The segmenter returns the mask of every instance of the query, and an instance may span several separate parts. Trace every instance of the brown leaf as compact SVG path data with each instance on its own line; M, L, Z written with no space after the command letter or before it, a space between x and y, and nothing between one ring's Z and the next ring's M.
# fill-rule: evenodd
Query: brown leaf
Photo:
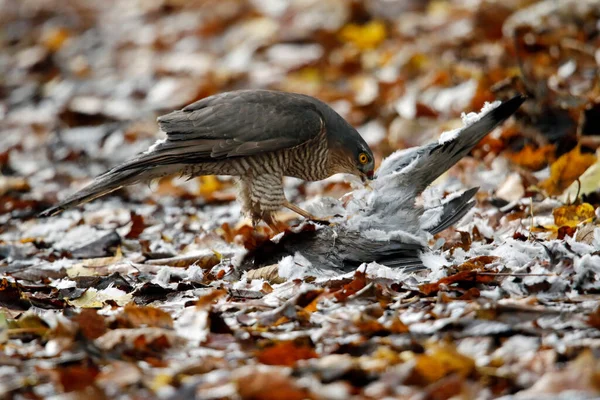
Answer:
M254 369L250 373L240 376L236 379L237 389L242 400L278 400L282 399L289 400L310 400L315 398L306 389L298 387L293 379L277 371L264 372Z
M440 291L440 286L447 286L455 284L463 284L488 283L494 280L494 276L480 275L475 270L468 270L466 271L462 271L448 277L442 278L438 282L420 285L419 290L424 294L428 296Z
M196 303L196 307L199 308L204 308L209 306L216 302L217 300L226 295L227 295L227 291L226 291L222 289L217 289L213 290L209 293L199 298Z
M132 304L127 304L118 319L121 325L130 328L137 328L146 326L149 327L155 327L167 329L173 329L173 321L171 315L157 308L146 306L139 306Z
M341 302L346 300L353 295L365 287L367 283L366 277L365 273L357 270L351 282L343 286L341 290L335 292L334 295L337 300Z
M105 322L103 317L99 315L95 309L85 308L78 314L71 319L78 324L80 330L84 337L91 340L95 339L103 335L107 330Z
M57 368L56 372L58 373L59 381L65 392L69 392L82 390L93 384L96 377L99 373L99 369L93 365L80 364Z
M493 256L479 256L470 259L466 261L457 268L460 271L467 271L477 269L482 270L487 265L499 259L499 257Z
M595 309L595 311L590 314L587 319L587 324L599 330L600 330L600 307L599 307Z
M0 306L5 307L10 309L21 310L26 310L31 307L31 303L25 299L22 295L21 291L21 285L15 282L10 282L8 279L4 278L0 282Z
M282 341L276 343L272 346L266 348L257 354L257 358L260 363L270 365L275 365L292 366L299 360L309 359L318 357L313 347L305 343L293 341Z
M132 211L130 213L130 217L132 225L129 232L124 236L128 239L135 239L139 237L146 227L146 225L142 216Z

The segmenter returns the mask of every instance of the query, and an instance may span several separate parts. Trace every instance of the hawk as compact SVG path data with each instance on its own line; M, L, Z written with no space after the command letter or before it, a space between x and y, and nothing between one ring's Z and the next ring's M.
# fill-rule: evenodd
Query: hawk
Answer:
M374 160L372 151L356 130L327 104L308 95L266 90L241 90L218 94L202 99L183 108L158 118L158 124L167 137L157 142L146 151L100 175L86 187L67 198L59 204L45 211L42 215L53 215L65 209L90 201L127 185L176 174L191 177L206 175L229 175L239 177L241 188L239 198L244 212L250 216L254 224L262 220L272 227L276 225L274 214L284 206L308 219L318 220L314 216L287 200L283 188L283 177L288 176L310 181L321 180L338 173L354 174L365 180L373 178Z

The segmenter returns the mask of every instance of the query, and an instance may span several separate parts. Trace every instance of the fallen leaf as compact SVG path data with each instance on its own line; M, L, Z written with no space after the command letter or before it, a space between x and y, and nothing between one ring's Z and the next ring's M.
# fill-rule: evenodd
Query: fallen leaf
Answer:
M4 278L0 282L0 306L5 307L9 309L22 310L26 310L31 307L31 303L24 297L22 296L21 289L21 285L16 282L10 282L8 279Z
M273 370L264 371L253 368L246 371L235 379L235 382L240 398L244 400L277 400L281 399L290 400L310 400L316 398L311 396L307 389L299 387L292 378L284 375L281 371Z
M217 302L221 298L227 295L227 291L220 289L215 289L209 293L199 298L196 303L196 308L205 308Z
M9 336L31 335L40 336L45 336L50 330L47 324L38 316L29 312L28 312L20 316L20 318L7 321L8 330Z
M351 23L343 27L339 33L339 37L343 42L350 43L362 50L366 50L376 48L387 36L385 24L380 21L371 21L363 25L359 25Z
M578 205L569 205L557 207L553 211L553 215L556 226L561 227L565 226L573 228L585 221L591 221L595 216L595 209L590 203L583 203Z
M456 274L443 278L434 283L423 284L419 286L419 290L424 294L428 296L433 294L441 290L441 286L449 286L449 285L466 283L470 285L477 283L488 283L494 280L494 276L482 275L478 274L477 271L471 270L459 272Z
M130 239L135 239L139 237L141 233L145 230L146 226L144 219L144 217L132 211L130 213L131 223L131 227L129 231L125 236L125 238Z
M216 176L212 175L208 175L199 177L199 185L198 194L203 197L206 201L210 202L210 201L214 200L214 193L218 191L222 188L222 184Z
M107 330L105 321L103 317L99 315L96 310L92 309L84 309L79 313L71 319L78 324L80 330L84 337L90 340L96 339L104 334Z
M408 381L421 385L428 384L437 381L450 374L457 374L463 378L465 378L473 372L475 368L475 364L474 360L460 353L450 346L442 346L434 345L428 349L426 354L416 356L415 360L416 362L412 376Z
M262 350L257 354L257 358L260 363L268 365L274 365L293 366L299 360L309 359L318 357L314 349L306 343L291 341L280 341L269 347Z
M555 146L551 144L539 147L535 147L531 144L526 144L519 152L505 154L515 164L533 171L538 171L553 161L555 150Z
M141 381L142 377L142 373L138 367L134 364L116 360L118 361L113 361L108 365L103 367L102 371L100 373L96 378L95 383L106 389L116 386L121 389L131 385L133 385Z
M344 301L365 287L367 283L366 277L365 273L357 270L351 282L343 286L341 290L335 292L334 296L339 302Z
M44 32L42 39L43 43L47 49L53 52L60 50L65 43L70 37L70 32L66 28L62 27L54 27Z
M26 191L30 189L29 185L26 179L22 177L17 177L0 175L0 196L3 196L7 193L11 191Z
M76 299L67 300L67 303L75 307L88 308L102 308L107 301L113 301L118 305L123 306L131 302L133 298L132 294L128 294L113 288L107 291L99 291L94 288L89 288L82 296Z
M596 395L600 395L600 361L594 355L590 349L585 349L576 359L568 364L561 371L549 371L536 381L534 385L528 389L520 392L524 396L542 397L541 394L559 394L572 390Z
M582 153L580 147L576 146L573 150L563 155L550 166L551 173L549 178L539 184L539 187L546 191L551 196L559 195L577 179L592 165L598 160L594 154Z
M99 373L99 369L95 366L89 363L85 364L71 365L57 368L55 371L58 375L60 384L65 392L70 392L82 390L93 384L96 377Z
M124 308L122 313L118 316L118 320L121 326L129 328L154 327L169 329L173 329L173 320L170 314L160 309L148 306L139 306L132 304L127 304Z

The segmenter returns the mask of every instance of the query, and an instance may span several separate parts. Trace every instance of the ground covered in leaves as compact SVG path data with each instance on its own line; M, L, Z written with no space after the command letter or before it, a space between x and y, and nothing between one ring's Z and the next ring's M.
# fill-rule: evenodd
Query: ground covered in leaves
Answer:
M600 164L595 153L600 141L600 6L597 1L400 1L292 0L120 1L0 0L0 397L20 399L54 398L351 399L544 398L587 399L600 396L600 212ZM460 125L460 112L478 110L487 102L526 92L530 97L513 119L496 130L422 197L429 205L454 192L478 186L477 205L458 225L430 238L431 250L421 256L429 270L413 274L371 263L349 273L335 271L319 274L303 269L301 253L265 269L243 272L237 267L246 251L255 249L274 234L263 225L254 230L239 214L233 182L227 178L205 177L188 181L165 179L148 188L140 185L46 220L35 215L102 172L144 149L162 136L155 123L156 116L219 91L256 87L302 92L324 99L361 131L380 160L396 150L425 143ZM322 196L340 197L353 189L338 176L320 183L287 182L288 199L300 203ZM298 225L297 216L282 211L280 218L287 226Z

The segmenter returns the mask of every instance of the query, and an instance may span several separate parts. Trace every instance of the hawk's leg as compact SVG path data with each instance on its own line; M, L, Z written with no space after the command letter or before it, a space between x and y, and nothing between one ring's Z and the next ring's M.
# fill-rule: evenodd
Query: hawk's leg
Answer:
M299 207L294 204L289 202L290 201L285 200L283 206L293 211L307 219L317 223L329 225L330 223L329 219L324 218L320 218L315 216Z
M281 230L277 221L273 215L283 206L286 201L284 194L282 180L282 176L273 174L261 174L252 176L245 176L241 178L241 199L243 212L250 216L254 225L262 220L273 229L277 231Z

